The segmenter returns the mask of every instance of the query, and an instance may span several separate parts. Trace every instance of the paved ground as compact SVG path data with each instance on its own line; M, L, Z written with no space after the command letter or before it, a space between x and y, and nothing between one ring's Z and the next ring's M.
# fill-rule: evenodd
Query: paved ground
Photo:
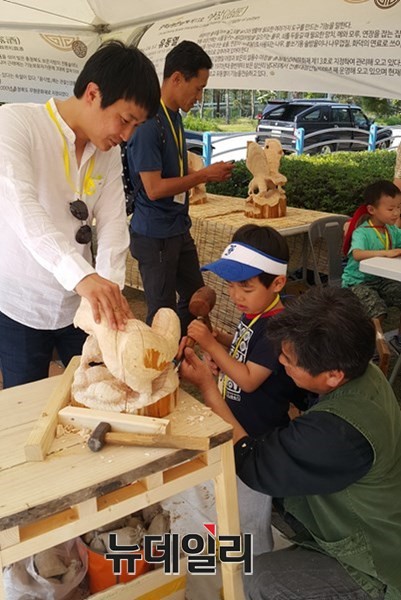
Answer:
M391 127L393 134L393 139L391 144L390 149L396 149L401 141L401 125L397 125L399 126L395 126Z

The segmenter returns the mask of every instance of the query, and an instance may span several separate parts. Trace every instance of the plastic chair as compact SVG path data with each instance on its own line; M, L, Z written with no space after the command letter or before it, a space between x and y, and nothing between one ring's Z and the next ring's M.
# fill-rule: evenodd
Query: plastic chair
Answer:
M342 253L343 235L343 228L349 217L342 215L332 215L334 216L320 218L311 224L308 231L310 256L312 260L315 285L323 285L319 269L318 258L316 250L317 244L319 241L321 246L325 247L327 254L327 267L328 285L340 287L343 268L343 257Z
M308 231L310 247L310 255L312 260L315 285L323 285L316 254L316 247L318 242L326 246L327 256L327 285L340 287L343 268L343 261L344 259L342 251L343 239L343 228L349 217L341 215L332 215L334 216L320 218L311 224ZM388 343L385 338L379 319L373 319L376 333L376 349L379 356L379 361L378 366L387 378L391 352Z

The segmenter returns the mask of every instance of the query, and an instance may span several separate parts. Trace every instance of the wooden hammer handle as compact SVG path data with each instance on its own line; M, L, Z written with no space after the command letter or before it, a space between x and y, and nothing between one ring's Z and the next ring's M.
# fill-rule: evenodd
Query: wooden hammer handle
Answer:
M207 314L206 316L198 317L197 318L197 319L202 321L208 328L212 333L213 329L210 319L210 318Z
M204 451L209 450L209 438L205 437L195 437L182 435L146 434L141 434L121 432L110 432L105 434L105 443L108 444L128 446L137 446L186 449Z
M197 317L197 319L205 324L212 333L213 330L209 317L205 316L207 317ZM195 346L196 342L193 338L188 335L187 338L187 342L185 347L189 347L192 348Z
M180 359L174 359L175 369L176 372L178 372L184 358L184 351L186 347L192 348L195 346L196 342L193 338L188 335L185 347L182 352L182 355ZM208 316L204 317L197 317L197 319L203 322L208 328L212 333L213 329L210 320Z

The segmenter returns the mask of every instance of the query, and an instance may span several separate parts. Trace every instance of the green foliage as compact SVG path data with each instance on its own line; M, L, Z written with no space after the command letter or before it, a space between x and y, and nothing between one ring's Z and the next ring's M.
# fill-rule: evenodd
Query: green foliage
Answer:
M272 90L241 90L213 89L209 88L204 90L201 108L196 105L192 110L194 114L199 114L197 110L206 118L212 119L224 116L226 123L231 122L238 117L255 117L270 99L282 99L305 98L309 99L326 97L326 93L318 92L304 92L300 93ZM351 103L361 106L363 110L371 119L375 119L379 123L386 123L388 117L396 117L396 122L387 124L401 124L401 100L397 99L381 98L350 95L331 94L330 97L333 101Z
M380 117L384 117L393 113L394 109L392 101L386 98L366 97L361 97L361 105L364 110L368 112L373 114L380 115Z
M188 113L186 117L182 120L185 128L193 131L200 131L204 132L211 131L220 131L218 120L214 119L213 120L199 117L192 114Z
M189 112L183 120L184 128L194 131L229 132L237 133L240 132L252 132L256 130L257 119L244 118L234 119L228 124L221 118L210 119L205 116L204 117L196 116Z
M224 182L208 183L207 186L207 191L214 194L230 196L242 198L246 198L248 194L248 185L253 175L247 169L244 159L236 162L230 179Z
M239 118L233 120L228 124L220 120L219 125L219 129L223 132L235 133L244 132L252 132L256 130L257 123L257 119L245 118Z
M398 114L388 117L381 119L380 122L382 124L392 126L397 125L401 125L401 113L398 113Z
M352 214L360 202L361 192L370 183L379 179L393 180L395 161L395 152L383 150L372 152L338 152L330 155L316 156L300 155L283 156L281 163L280 170L288 179L285 189L289 206L335 213ZM238 161L235 166L231 180L221 183L207 184L207 190L211 193L246 198L248 194L248 185L252 176L246 167L245 161Z

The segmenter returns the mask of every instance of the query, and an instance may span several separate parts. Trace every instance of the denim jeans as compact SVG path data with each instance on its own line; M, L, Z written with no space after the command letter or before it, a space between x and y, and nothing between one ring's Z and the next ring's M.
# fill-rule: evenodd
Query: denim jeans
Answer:
M244 576L245 595L248 600L372 600L370 595L363 591L336 560L321 553L295 546L275 552L266 553L254 558L253 574ZM384 589L382 594L377 600L384 598Z
M60 359L65 367L74 355L81 355L83 344L88 334L72 325L56 330L37 330L19 323L0 312L0 367L3 377L3 387L7 388L46 378L48 374L49 365L52 358L53 350L57 350Z

